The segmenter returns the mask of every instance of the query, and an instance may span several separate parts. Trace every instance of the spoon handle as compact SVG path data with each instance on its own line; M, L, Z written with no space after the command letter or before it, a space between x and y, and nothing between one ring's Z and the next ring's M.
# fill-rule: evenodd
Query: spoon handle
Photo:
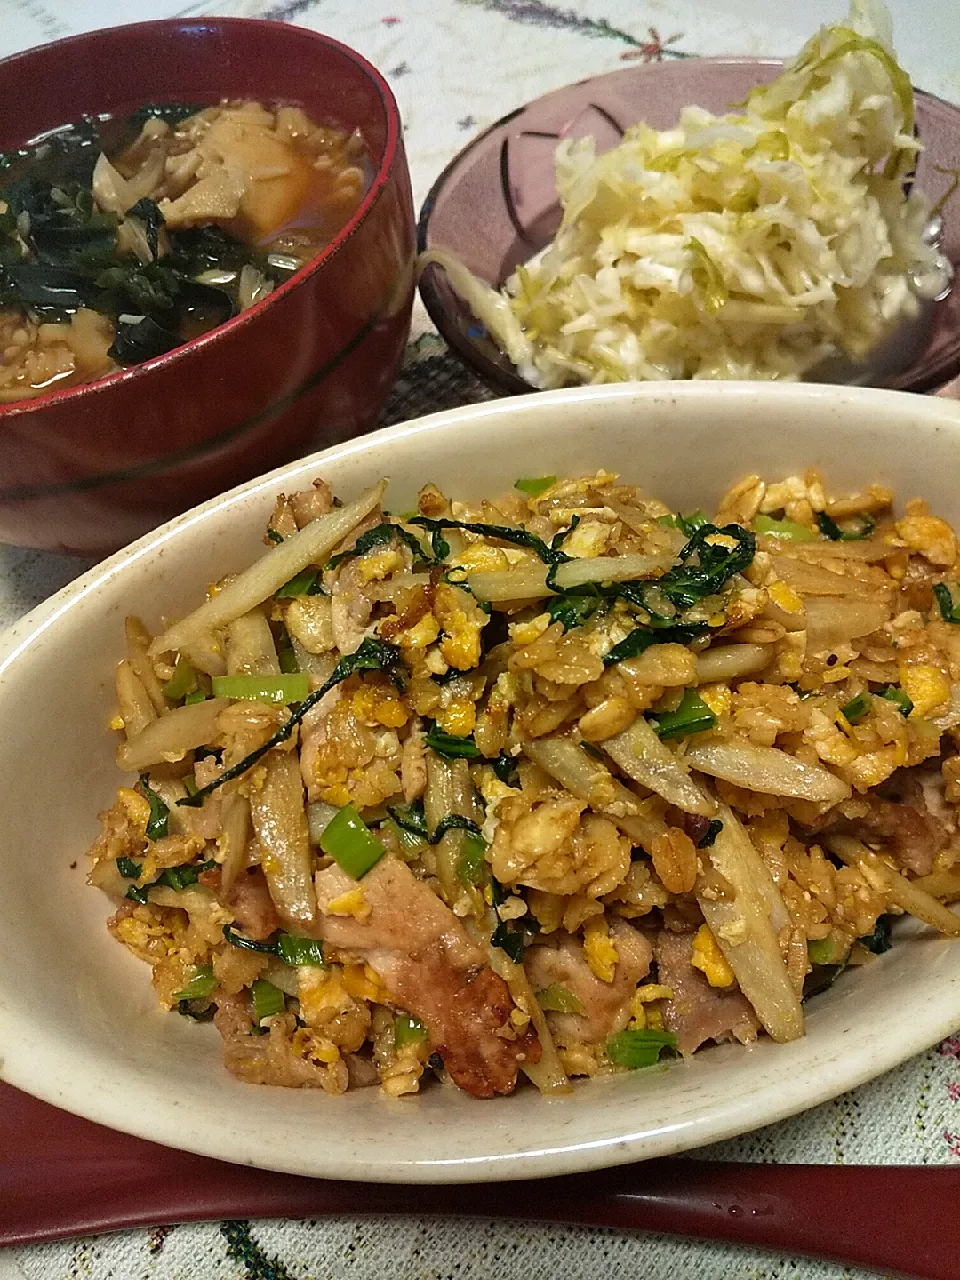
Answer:
M110 1131L0 1084L0 1246L35 1242L126 1227L238 1217L308 1218L331 1214L486 1216L666 1232L831 1258L925 1280L955 1280L960 1272L960 1168L730 1164L683 1159L664 1159L592 1173L547 1180L439 1186L367 1184L315 1180L218 1162Z

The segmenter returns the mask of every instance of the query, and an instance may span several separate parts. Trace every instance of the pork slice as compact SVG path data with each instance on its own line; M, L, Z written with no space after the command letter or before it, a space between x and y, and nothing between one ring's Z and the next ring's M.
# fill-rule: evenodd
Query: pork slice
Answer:
M568 934L562 934L531 947L525 953L524 968L535 991L558 983L579 1000L584 1010L583 1014L548 1012L546 1016L552 1033L562 1046L578 1042L594 1044L602 1042L625 1025L631 1015L631 1005L637 984L649 971L654 950L647 938L625 920L613 919L609 926L610 936L619 954L612 982L603 982L590 969L581 940Z
M854 798L825 816L813 830L852 835L867 842L882 845L902 869L921 876L930 874L937 856L947 845L951 837L951 823L944 819L950 812L937 795L939 780L928 772L900 769L874 791ZM842 812L846 806L856 816L848 817Z
M664 1027L677 1037L677 1045L682 1054L691 1054L707 1040L721 1041L735 1039L744 1044L755 1040L759 1030L759 1023L752 1007L740 991L712 987L702 972L692 966L691 959L694 933L673 933L664 929L658 936L655 948L659 983L672 989L673 997L662 1004Z
M397 858L383 858L360 883L369 914L362 918L329 914L331 903L358 885L335 865L316 874L317 901L322 915L320 930L326 946L363 959L374 969L399 1006L417 1016L427 1029L431 1049L440 1055L453 1081L472 1096L483 1098L513 1092L521 1063L539 1060L540 1043L529 1033L518 1038L508 1022L514 1005L505 982L486 965L484 952L472 941L453 912Z
M258 866L250 869L238 876L227 897L225 905L233 912L237 928L249 938L259 941L267 940L282 925L272 898L262 869Z

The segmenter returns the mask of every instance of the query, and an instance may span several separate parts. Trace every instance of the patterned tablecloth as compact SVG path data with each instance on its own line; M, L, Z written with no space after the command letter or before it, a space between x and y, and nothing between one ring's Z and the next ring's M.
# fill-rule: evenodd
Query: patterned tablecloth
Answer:
M565 83L629 64L713 54L786 54L795 51L818 23L842 16L841 0L811 0L788 6L757 0L353 0L93 0L0 0L0 55L111 22L212 13L271 17L323 30L361 51L385 73L399 99L418 206L437 172L471 136L517 105ZM832 1280L855 1275L838 1267L652 1236L486 1221L443 1221L424 1217L382 1221L350 1218L305 1223L235 1222L131 1232L0 1253L0 1280L188 1280L371 1280L388 1275L426 1280L482 1280L509 1276L524 1280L630 1275L640 1280L691 1280L695 1277ZM868 1086L796 1118L710 1149L712 1157L766 1161L944 1163L960 1160L960 1037L947 1041ZM899 52L916 85L952 100L960 100L960 8L955 0L890 0ZM418 304L408 358L383 420L394 422L489 395L446 351ZM7 625L87 566L75 560L0 546L0 625Z

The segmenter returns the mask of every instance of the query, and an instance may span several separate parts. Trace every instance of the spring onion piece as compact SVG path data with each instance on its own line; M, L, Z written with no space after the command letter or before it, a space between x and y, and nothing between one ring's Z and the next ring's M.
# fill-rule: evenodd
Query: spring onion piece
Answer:
M664 1051L676 1051L677 1041L672 1033L650 1029L625 1029L610 1037L605 1046L607 1056L613 1064L633 1070L655 1065Z
M841 709L841 713L850 724L855 724L864 718L869 712L871 708L871 702L870 693L863 692L850 699Z
M950 623L960 624L960 602L955 602L951 586L941 583L933 585L933 592L936 598L943 620Z
M463 838L458 868L458 878L463 885L475 885L482 884L487 878L486 852L486 842L480 834L467 833Z
M190 662L181 655L177 660L172 677L162 688L163 696L172 701L179 702L198 687L196 673Z
M876 522L872 517L865 515L858 517L858 525L852 529L843 529L825 512L819 512L816 516L821 533L832 541L857 541L869 537L873 532L876 526Z
M544 476L537 478L520 478L515 481L514 488L531 497L537 497L558 482L556 476Z
M264 979L256 979L251 986L251 994L253 1009L254 1021L258 1024L265 1019L285 1011L285 997L283 992L272 983Z
M385 848L363 821L352 803L342 808L323 831L320 842L321 848L352 878L359 880L375 866L385 854Z
M212 965L207 964L194 967L193 974L186 986L174 993L173 999L177 1001L204 999L212 994L219 984L213 973Z
M395 1051L399 1052L411 1044L418 1044L427 1038L427 1030L423 1023L413 1015L406 1013L399 1013L395 1021L394 1040Z
M309 595L323 594L323 588L320 579L320 569L308 566L282 585L274 594L276 599L294 598Z
M890 685L879 694L883 698L893 702L898 706L903 716L908 717L913 710L914 706L912 701L903 689L895 685Z
M717 723L717 716L693 689L686 690L680 703L674 711L661 714L651 721L656 732L661 740L683 737L713 729Z
M550 1012L569 1013L583 1015L585 1011L583 1004L577 996L566 987L558 983L554 983L535 992L536 1000L544 1011Z
M761 514L756 516L753 522L754 531L760 535L776 537L798 542L817 540L817 533L808 527L787 519L777 520L765 515Z
M710 523L708 516L701 509L697 510L685 516L679 513L672 515L665 515L656 518L656 522L662 526L681 530L689 537L701 527Z
M146 827L146 835L149 840L154 841L164 838L168 835L169 808L159 795L150 787L147 774L140 774L139 785L149 805L150 814Z
M229 675L212 677L213 696L241 700L250 700L280 705L301 702L309 696L309 677L304 673L276 675Z
M201 690L196 690L187 694L184 700L184 705L187 706L206 701L206 694Z
M325 967L322 941L315 939L281 932L277 938L276 951L280 959L286 964L292 967L304 966Z
M341 658L328 679L293 710L290 717L267 741L192 796L179 800L177 804L198 807L213 791L244 774L274 747L287 740L309 711L331 689L359 671L383 669L398 687L402 687L402 672L404 665L399 650L393 645L367 637L356 651ZM118 752L118 760L121 764L122 746ZM227 704L217 703L218 708Z
M277 625L275 639L278 663L282 674L294 674L299 673L300 667L290 634L282 623Z
M472 736L461 736L448 734L433 723L425 736L424 741L425 746L435 751L446 759L455 759L459 758L472 759L479 757L481 753Z
M842 943L833 937L829 936L822 939L809 941L808 946L808 955L811 963L817 965L837 965L842 964L847 960L850 950L849 945Z
M279 955L278 947L276 941L258 941L236 932L228 925L224 925L221 932L228 943L237 948L275 956Z
M116 859L117 870L122 877L130 879L138 879L142 873L142 865L135 862L130 858L126 856L121 856Z

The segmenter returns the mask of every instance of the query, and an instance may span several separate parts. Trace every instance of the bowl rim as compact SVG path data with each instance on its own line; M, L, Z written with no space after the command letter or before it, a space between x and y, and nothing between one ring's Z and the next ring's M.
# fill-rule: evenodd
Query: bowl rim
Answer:
M761 56L715 55L667 63L657 62L618 68L564 84L537 96L506 113L477 134L448 161L431 186L419 211L416 232L417 255L427 252L431 217L437 199L473 151L485 140L531 106L570 89L617 76L672 73L700 65L715 67L784 67L789 59ZM469 369L480 377L484 383L508 396L534 394L539 390L511 368L505 368L496 363L467 339L453 321L436 285L437 273L442 269L431 263L418 272L418 290L427 313L443 339ZM960 114L960 105L912 85L916 97L947 107ZM918 387L919 391L933 391L943 383L943 374ZM946 376L948 380L957 373L954 367ZM501 182L506 182L505 173L501 167Z
M252 323L328 264L347 244L379 201L393 176L398 157L402 152L402 124L398 104L386 79L363 55L339 40L318 31L273 20L212 15L208 18L176 18L152 20L90 31L20 51L0 60L0 78L12 67L22 68L33 59L46 55L50 50L75 47L79 54L97 43L104 36L149 38L153 33L229 30L261 30L265 38L274 38L282 31L295 31L297 40L304 37L339 53L370 81L379 96L385 115L386 133L383 155L360 205L338 233L321 251L257 303L203 334L146 361L117 369L95 380L0 405L0 429L6 419L39 412L51 406L90 397L145 376L159 368L173 367L196 351L205 348Z
M691 381L677 384L651 383L569 388L447 410L374 432L272 470L180 515L93 568L49 598L0 635L0 690L11 666L62 617L138 561L153 557L160 564L167 546L182 538L196 539L205 521L317 473L318 469L417 438L427 447L433 433L453 434L465 424L500 417L519 421L538 404L562 409L590 402L706 403L723 399L759 411L799 403L827 414L852 403L865 411L890 409L895 401L929 422L932 432L947 431L960 440L960 404L886 389L832 387L825 384ZM338 1157L335 1151L318 1153L310 1175L357 1181L435 1183L507 1180L591 1170L676 1152L739 1134L804 1111L885 1072L955 1031L960 1017L960 973L949 994L916 1010L901 1008L878 1041L849 1046L842 1069L828 1062L791 1094L780 1075L728 1099L705 1120L652 1125L628 1105L617 1135L586 1142L574 1139L543 1141L533 1150L510 1151L509 1146L485 1155L410 1161L401 1152ZM69 1091L58 1085L56 1062L42 1063L28 1046L21 1050L17 1027L36 1025L20 1001L5 1001L0 989L0 1019L13 1031L0 1058L0 1078L40 1099L121 1131L218 1159L301 1173L280 1159L253 1159L243 1135L230 1132L216 1140L183 1127L184 1116L168 1105L157 1115L130 1105L131 1094L84 1091L84 1081L71 1073ZM457 1111L458 1121L469 1120L471 1099L457 1099L465 1104ZM147 1097L150 1082L136 1086ZM604 1091L604 1081L589 1083ZM503 1111L511 1099L499 1099Z

